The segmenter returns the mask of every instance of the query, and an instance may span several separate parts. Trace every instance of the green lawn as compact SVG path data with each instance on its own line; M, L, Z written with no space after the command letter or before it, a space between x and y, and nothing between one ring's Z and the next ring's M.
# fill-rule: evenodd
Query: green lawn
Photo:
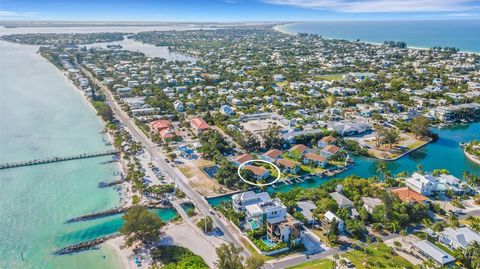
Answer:
M315 260L306 262L292 267L286 267L289 269L326 269L333 268L334 264L333 261L326 259L318 259L320 260Z
M350 260L354 264L356 268L360 269L373 268L414 268L416 267L407 261L407 260L400 256L395 254L392 255L389 250L387 245L383 243L374 243L367 248L371 251L371 255L367 256L359 250L355 250L344 254L342 256ZM368 262L364 265L364 261Z
M329 75L323 75L318 77L319 79L327 81L342 80L343 78L343 74L333 74Z

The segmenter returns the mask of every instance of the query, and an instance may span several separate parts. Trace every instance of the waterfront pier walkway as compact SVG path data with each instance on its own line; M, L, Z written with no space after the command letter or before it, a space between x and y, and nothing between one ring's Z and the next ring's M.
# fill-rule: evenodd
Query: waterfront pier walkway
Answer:
M117 150L109 150L109 151L90 153L86 153L74 155L66 156L54 157L42 159L37 159L33 160L16 162L6 163L0 164L0 169L5 169L19 167L36 165L43 164L58 162L65 161L80 159L91 158L109 155L114 155L119 153L119 151Z

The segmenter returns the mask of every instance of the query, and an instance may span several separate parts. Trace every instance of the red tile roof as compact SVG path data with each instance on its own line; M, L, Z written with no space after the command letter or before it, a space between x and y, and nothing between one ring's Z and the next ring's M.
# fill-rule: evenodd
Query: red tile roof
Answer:
M268 170L266 168L255 166L249 165L245 165L244 168L248 170L253 172L255 175L259 176L263 176Z
M306 153L304 156L306 159L320 162L324 162L328 159L325 157L317 154L311 153Z
M279 159L275 162L278 164L283 166L287 168L293 168L299 165L299 163L291 160L285 159Z
M327 145L326 147L322 149L322 151L332 153L330 154L335 154L341 149L338 146L334 145Z
M283 152L277 149L272 149L268 151L263 154L263 155L271 158L274 159L278 157L283 154Z
M428 198L421 194L407 187L400 187L402 188L398 188L390 190L390 192L394 193L404 202L422 202L428 200Z
M325 142L331 144L336 142L338 140L334 137L329 135L330 136L326 136L320 139L322 140L319 141Z
M149 123L150 128L152 131L159 132L164 129L168 129L170 126L171 125L169 121L167 120L156 120Z
M308 148L308 147L302 144L296 144L298 145L293 145L295 146L291 147L289 151L296 151L300 153L301 153L305 152Z
M203 119L199 118L195 118L191 120L191 122L192 126L196 128L198 130L204 130L209 129L209 126Z
M166 139L172 138L176 136L177 135L175 131L172 129L164 129L160 131L159 134L161 138Z
M235 158L234 160L239 163L243 163L245 162L253 159L251 155L249 154L245 154L241 155Z

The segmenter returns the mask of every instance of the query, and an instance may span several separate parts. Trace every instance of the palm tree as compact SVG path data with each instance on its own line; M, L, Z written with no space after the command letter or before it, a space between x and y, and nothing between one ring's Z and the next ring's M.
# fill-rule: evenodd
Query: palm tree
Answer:
M336 265L337 260L340 259L340 255L338 254L334 254L333 256L333 260Z
M404 238L407 234L407 233L406 229L402 230L400 232L402 242L404 242Z
M376 172L382 174L382 179L385 180L386 175L388 172L388 168L386 163L384 162L378 162L376 166Z
M399 225L397 221L393 221L389 223L389 225L391 229L395 234L397 230L398 232L399 226Z
M470 243L465 250L465 256L470 264L472 268L480 268L480 242L476 241L475 241L471 243Z
M332 107L335 103L336 102L336 98L332 95L327 96L325 99L326 104L327 102L328 107Z
M418 164L417 167L417 172L420 174L424 173L423 172L423 166L420 164Z
M339 262L340 265L343 269L343 267L347 267L347 261L345 259L341 259Z
M429 218L425 218L422 220L422 224L426 227L429 227L433 224L431 219Z

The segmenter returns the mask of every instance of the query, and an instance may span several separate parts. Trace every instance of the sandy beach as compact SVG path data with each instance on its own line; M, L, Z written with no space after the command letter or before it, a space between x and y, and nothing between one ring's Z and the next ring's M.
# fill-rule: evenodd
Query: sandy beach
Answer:
M473 155L468 153L464 150L464 152L467 158L478 165L480 165L480 158L477 157Z

